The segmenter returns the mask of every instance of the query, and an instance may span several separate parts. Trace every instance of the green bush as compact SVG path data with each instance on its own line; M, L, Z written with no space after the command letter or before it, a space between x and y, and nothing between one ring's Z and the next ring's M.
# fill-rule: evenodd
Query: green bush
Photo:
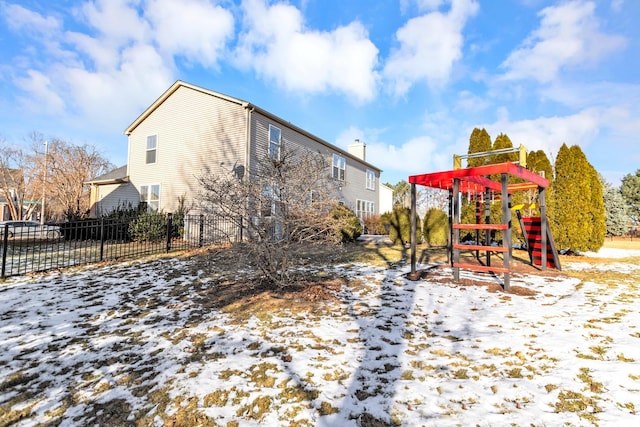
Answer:
M334 225L333 233L336 239L341 242L349 242L354 241L363 233L363 228L356 214L349 208L343 205L338 205L331 211L330 216Z
M158 242L166 239L167 227L167 221L166 214L156 211L152 211L150 212L142 213L129 224L129 230L132 240L137 241Z
M121 201L115 209L111 211L107 214L102 215L102 218L109 219L113 219L120 220L124 222L128 222L137 217L141 214L145 212L140 205L134 206L130 202L122 203Z
M389 229L389 236L392 242L396 244L408 244L411 240L411 213L410 209L403 207L395 207L392 212L387 212L381 216L381 221L385 227ZM422 241L422 234L420 217L416 214L416 241L417 243Z
M423 235L425 242L431 246L440 246L448 244L449 226L449 221L447 213L440 209L435 208L431 208L426 213L423 224Z

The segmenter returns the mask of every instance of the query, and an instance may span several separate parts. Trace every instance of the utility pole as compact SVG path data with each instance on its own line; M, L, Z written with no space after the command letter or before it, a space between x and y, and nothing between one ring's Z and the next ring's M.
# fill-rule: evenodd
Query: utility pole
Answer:
M46 191L47 169L48 147L48 141L43 142L45 146L44 157L44 162L43 181L42 192L41 211L41 215L40 222L42 226L44 224L45 216L45 207Z

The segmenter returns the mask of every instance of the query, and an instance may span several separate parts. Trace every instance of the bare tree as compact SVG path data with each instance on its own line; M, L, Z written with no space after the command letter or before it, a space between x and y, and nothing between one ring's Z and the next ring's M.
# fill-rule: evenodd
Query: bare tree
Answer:
M90 209L89 203L90 191L85 182L110 170L113 166L95 147L87 144L79 146L54 138L48 145L47 170L47 179L48 209L50 216L59 218L63 217L70 220L85 217Z
M27 139L28 149L12 146L4 140L0 140L0 193L6 200L10 216L15 219L29 218L35 209L41 207L42 199L46 199L46 218L82 218L89 210L89 188L83 183L106 172L114 166L100 154L95 147L88 145L77 146L59 139L53 139L45 145L45 139L40 133L32 132Z
M35 203L37 191L36 185L33 178L35 169L38 167L33 161L33 156L27 155L24 150L18 147L10 146L4 139L0 139L0 191L8 208L10 218L18 220L30 217L32 213L38 205ZM42 182L39 187L42 188Z
M249 257L268 282L279 287L287 286L291 278L290 269L300 244L338 243L340 237L338 233L345 221L344 217L332 218L331 212L336 205L337 185L330 175L330 164L327 156L305 150L287 150L283 147L278 159L266 157L257 162L247 176L238 173L224 175L209 173L199 177L203 190L199 198L201 207L206 211L227 215L248 231L245 244Z

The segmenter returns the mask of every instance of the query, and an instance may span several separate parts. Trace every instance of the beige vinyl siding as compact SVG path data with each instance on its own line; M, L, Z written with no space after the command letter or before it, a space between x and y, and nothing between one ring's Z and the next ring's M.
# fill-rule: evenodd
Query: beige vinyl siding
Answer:
M200 190L198 177L208 171L219 173L232 173L233 165L245 165L246 111L241 104L187 87L181 86L136 127L129 137L129 175L131 183L138 189L143 185L160 184L160 209L169 213L176 209L178 196L186 195L188 201L196 198ZM151 135L157 135L157 145L156 162L152 164L145 164L147 137Z
M160 184L160 209L166 212L175 211L179 197L185 195L191 208L201 189L197 178L207 172L232 175L234 167L245 166L249 171L258 159L266 157L269 145L269 124L280 129L283 149L294 148L304 148L326 155L330 166L333 152L345 157L345 180L337 197L351 208L355 208L357 199L377 202L377 190L366 190L366 169L372 169L379 180L380 171L369 163L360 160L353 155L260 108L234 98L178 81L137 118L125 131L129 136L128 175L132 185L139 190L141 186ZM156 135L156 163L146 164L147 136ZM327 174L331 175L331 168L327 167Z
M111 184L95 186L96 196L95 209L94 216L99 216L106 215L113 211L119 207L127 207L129 204L134 207L137 206L139 199L139 194L137 189L130 183L121 183L117 184Z

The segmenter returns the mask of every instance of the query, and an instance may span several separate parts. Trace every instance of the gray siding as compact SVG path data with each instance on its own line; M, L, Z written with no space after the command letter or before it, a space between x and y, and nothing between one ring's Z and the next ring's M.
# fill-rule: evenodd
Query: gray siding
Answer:
M378 209L379 202L378 187L380 171L363 163L354 157L336 147L330 146L306 134L287 124L259 112L253 112L251 126L251 164L254 165L257 160L267 155L269 136L269 123L281 129L282 135L282 144L289 149L305 148L326 155L330 166L326 173L332 175L332 157L334 153L341 155L346 159L345 174L345 180L340 183L340 190L338 198L355 212L357 200L365 200L375 204L376 213L380 213ZM366 172L369 168L376 174L376 182L373 189L366 189Z
M193 201L201 189L197 178L206 172L221 173L230 173L235 163L241 165L245 163L246 109L240 104L186 87L181 86L172 94L135 128L129 137L129 177L132 184L138 189L143 185L160 184L160 209L170 212L176 209L178 197L185 195L188 201ZM146 143L148 135L157 135L157 145L156 164L146 164Z

